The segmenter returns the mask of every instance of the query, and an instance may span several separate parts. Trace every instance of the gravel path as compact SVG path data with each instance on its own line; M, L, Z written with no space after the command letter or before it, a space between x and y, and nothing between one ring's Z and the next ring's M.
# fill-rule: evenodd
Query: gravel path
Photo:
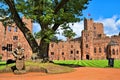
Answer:
M29 73L22 75L15 75L12 73L0 73L0 80L120 80L120 69L108 68L92 68L84 67L80 67L78 68L74 68L76 69L75 71L70 73L56 74L49 74L39 73L35 73L33 72L34 73Z

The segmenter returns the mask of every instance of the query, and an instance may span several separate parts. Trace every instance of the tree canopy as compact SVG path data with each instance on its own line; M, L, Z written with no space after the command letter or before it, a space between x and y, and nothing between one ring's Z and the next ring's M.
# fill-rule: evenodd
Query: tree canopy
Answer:
M48 42L53 38L49 35L54 35L59 27L62 27L63 29L64 30L68 30L64 33L69 33L73 32L69 30L72 30L67 28L71 28L67 25L70 23L80 22L79 21L81 20L82 12L85 8L86 9L88 4L90 0L0 0L0 16L2 19L1 18L1 22L3 18L5 21L7 17L9 17L14 20L19 29L22 31L26 39L33 50L34 51L38 50L38 46L41 51L44 49L44 50L48 50L48 43L45 42ZM40 24L42 36L41 37L40 45L38 45L29 29L25 26L24 22L22 22L21 17L21 16L25 16L25 17L30 19L34 22L36 22ZM43 48L43 45L46 45L46 47L44 46ZM43 53L47 53L45 52L43 51ZM5 16L5 20L4 18Z

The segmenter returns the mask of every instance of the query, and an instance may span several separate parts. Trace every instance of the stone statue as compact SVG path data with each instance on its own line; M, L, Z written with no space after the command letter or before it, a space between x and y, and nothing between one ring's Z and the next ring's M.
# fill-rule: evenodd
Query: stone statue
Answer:
M23 73L21 72L25 71L25 67L24 54L24 50L19 43L17 47L12 53L13 55L16 59L16 67L17 71L16 69L17 73ZM15 71L14 70L14 72L15 72Z

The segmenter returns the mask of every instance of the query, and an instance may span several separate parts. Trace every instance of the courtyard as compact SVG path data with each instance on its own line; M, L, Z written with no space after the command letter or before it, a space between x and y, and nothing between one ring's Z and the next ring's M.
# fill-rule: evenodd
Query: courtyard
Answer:
M55 74L48 74L44 73L32 72L25 74L19 75L15 75L12 73L0 73L0 80L119 80L120 76L120 69L112 68L99 68L83 67L82 67L75 68L75 71L69 73Z

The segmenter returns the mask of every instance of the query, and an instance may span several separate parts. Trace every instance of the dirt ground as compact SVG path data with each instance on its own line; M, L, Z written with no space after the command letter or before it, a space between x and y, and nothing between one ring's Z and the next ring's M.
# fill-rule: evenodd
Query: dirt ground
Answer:
M80 68L75 68L75 71L70 73L57 74L53 74L37 73L29 73L21 75L15 75L12 73L0 73L0 80L120 80L120 69L106 68L94 68L82 67L78 67Z

